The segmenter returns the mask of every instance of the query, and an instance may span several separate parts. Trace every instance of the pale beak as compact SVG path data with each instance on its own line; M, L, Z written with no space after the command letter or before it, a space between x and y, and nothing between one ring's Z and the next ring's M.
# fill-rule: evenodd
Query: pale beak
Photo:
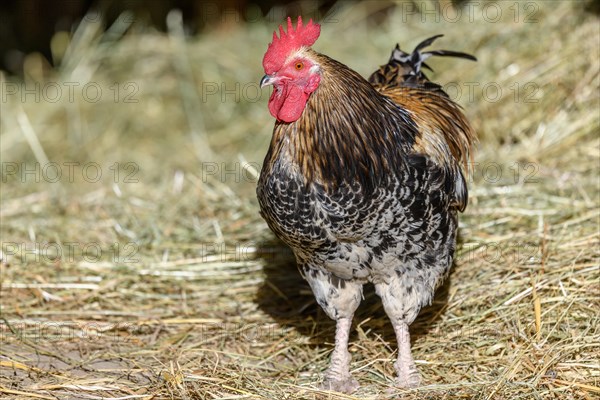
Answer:
M264 75L260 81L260 87L263 88L266 86L271 85L277 81L278 80L276 76L270 75L266 74L268 75Z

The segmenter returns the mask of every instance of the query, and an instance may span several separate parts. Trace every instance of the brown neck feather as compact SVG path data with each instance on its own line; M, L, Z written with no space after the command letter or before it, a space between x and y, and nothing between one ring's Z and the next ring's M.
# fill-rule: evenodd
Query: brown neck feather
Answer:
M366 190L373 189L384 179L402 169L406 154L414 145L417 129L408 112L395 104L387 97L380 94L362 77L344 65L326 56L310 51L311 56L320 64L322 76L320 85L310 97L301 117L297 121L290 123L276 122L270 150L265 161L271 163L284 159L297 167L307 183L317 183L329 189L343 182L350 183L358 182Z

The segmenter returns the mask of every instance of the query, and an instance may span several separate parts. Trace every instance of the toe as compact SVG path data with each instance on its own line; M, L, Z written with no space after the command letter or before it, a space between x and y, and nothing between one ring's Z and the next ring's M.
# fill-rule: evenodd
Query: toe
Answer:
M322 389L332 391L349 394L354 392L355 390L359 388L359 384L356 380L349 377L349 378L341 380L326 379L321 386Z
M406 374L400 374L396 380L397 386L404 388L415 388L421 386L421 379L420 375L417 370L413 370Z

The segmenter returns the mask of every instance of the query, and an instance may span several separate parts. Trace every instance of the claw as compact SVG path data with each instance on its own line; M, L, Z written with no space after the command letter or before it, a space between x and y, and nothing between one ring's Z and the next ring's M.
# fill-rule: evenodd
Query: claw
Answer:
M331 391L339 392L341 393L350 394L357 390L360 386L356 380L350 377L342 380L327 379L321 384L321 389Z
M396 386L403 388L415 388L421 386L421 377L419 373L416 369L410 369L396 367L398 375L396 379Z

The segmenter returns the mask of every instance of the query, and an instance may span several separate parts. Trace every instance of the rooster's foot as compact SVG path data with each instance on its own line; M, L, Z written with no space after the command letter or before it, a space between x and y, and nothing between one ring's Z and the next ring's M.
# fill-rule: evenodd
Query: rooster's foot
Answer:
M353 392L360 387L357 381L351 377L349 377L341 380L333 379L325 379L321 386L321 389L326 390L349 394Z
M397 371L399 372L398 376L395 381L396 386L403 388L415 388L421 386L421 378L419 372L414 369L404 373L404 371Z

